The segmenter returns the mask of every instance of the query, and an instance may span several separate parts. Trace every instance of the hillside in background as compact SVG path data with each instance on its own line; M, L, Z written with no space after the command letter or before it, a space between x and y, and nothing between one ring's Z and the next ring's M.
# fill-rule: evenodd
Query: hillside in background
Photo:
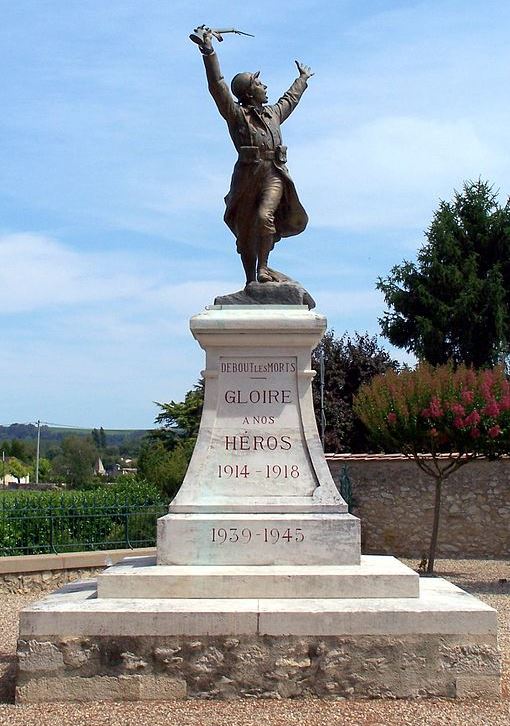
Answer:
M106 447L118 447L123 454L134 454L138 452L142 440L147 433L147 430L104 430ZM91 435L91 429L68 428L62 428L45 425L41 425L40 431L41 447L41 452L45 452L53 446L59 446L64 438L72 436L87 436ZM0 426L0 442L16 440L26 442L37 442L37 426L33 424L26 424L14 423L7 426Z

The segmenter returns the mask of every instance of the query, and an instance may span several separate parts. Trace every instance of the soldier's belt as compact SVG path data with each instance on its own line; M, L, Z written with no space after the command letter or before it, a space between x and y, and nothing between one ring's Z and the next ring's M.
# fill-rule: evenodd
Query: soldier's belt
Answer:
M280 163L286 163L287 159L287 146L278 145L274 150L262 149L256 146L242 146L239 150L239 161L246 163L255 163L264 160L273 160Z

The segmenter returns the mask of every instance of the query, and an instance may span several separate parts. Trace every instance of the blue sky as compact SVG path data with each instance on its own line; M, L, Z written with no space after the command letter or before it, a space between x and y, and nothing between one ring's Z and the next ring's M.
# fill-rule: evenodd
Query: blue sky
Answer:
M235 155L224 124L206 90L201 57L187 35L197 24L241 28L257 37L227 36L217 49L226 78L242 70L261 70L272 103L295 77L295 57L316 70L299 107L283 128L290 170L311 222L303 235L279 242L271 263L305 285L336 332L376 332L385 305L374 283L395 264L414 257L440 198L449 199L465 180L483 177L500 189L502 201L510 192L509 4L503 0L349 1L280 0L250 3L143 0L0 0L0 65L2 69L0 129L0 424L40 420L87 427L150 428L157 410L152 401L181 400L203 368L203 353L189 333L187 322L216 296L242 288L243 276L232 235L223 222L223 196L227 192Z

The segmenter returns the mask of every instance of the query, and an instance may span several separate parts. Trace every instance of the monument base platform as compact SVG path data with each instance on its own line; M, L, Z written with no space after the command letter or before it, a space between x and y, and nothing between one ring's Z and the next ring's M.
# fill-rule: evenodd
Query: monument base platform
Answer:
M156 557L129 557L106 569L97 579L97 595L102 598L147 598L147 592L154 598L306 598L312 594L317 598L400 598L419 597L419 575L392 556L362 556L360 565L355 566L307 565L303 566L261 565L170 566L156 565Z
M95 580L72 584L21 611L16 698L18 703L106 700L165 700L181 698L295 697L314 696L363 698L461 697L500 697L500 662L496 632L496 611L441 578L420 579L420 597L346 598L112 598L98 597Z

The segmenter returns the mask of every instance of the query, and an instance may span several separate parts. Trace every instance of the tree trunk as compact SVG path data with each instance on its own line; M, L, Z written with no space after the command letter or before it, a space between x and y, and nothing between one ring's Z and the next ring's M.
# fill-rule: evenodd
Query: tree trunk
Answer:
M442 485L443 481L442 477L437 477L436 480L435 493L433 526L429 550L427 569L427 574L432 574L434 570L434 565L435 557L438 535L440 514Z

